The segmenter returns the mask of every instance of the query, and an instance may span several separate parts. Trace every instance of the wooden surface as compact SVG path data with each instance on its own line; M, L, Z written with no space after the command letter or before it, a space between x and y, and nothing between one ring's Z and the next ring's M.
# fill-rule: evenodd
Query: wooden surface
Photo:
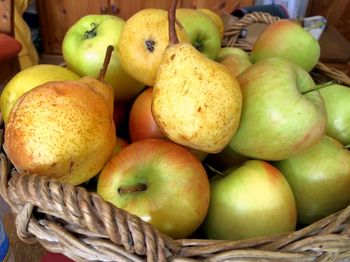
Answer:
M16 233L15 223L15 219L11 212L10 208L8 206L0 196L0 216L5 226L5 230L9 236L11 251L13 255L16 262L40 262L42 257L48 252L39 244L30 245L25 243L19 239Z
M325 17L330 25L332 25L350 42L350 0L309 0L309 3L307 12L307 16L321 15Z
M75 1L67 0L37 0L36 2L39 16L40 28L44 52L46 54L62 54L61 47L64 36L67 30L80 18L88 14L109 14L118 16L126 20L139 10L147 8L158 8L166 10L169 7L171 0L98 0L100 1L92 0ZM252 5L253 0L179 0L178 7L185 8L208 8L215 11L223 11L228 13L232 12L235 8Z

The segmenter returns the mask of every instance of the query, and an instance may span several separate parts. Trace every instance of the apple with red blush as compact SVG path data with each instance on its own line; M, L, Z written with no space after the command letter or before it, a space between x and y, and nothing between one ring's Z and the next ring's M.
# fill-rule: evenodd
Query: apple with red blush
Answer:
M158 139L145 139L131 143L108 161L99 176L97 192L105 200L139 217L152 225L160 231L176 239L189 237L202 223L207 213L210 195L209 180L206 172L201 162L186 148L168 140Z

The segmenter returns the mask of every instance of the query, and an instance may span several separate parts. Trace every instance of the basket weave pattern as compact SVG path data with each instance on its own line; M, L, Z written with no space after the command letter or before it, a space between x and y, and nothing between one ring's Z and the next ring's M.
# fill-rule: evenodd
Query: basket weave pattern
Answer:
M196 239L173 240L168 236L159 232L149 224L123 210L117 208L106 202L95 193L88 192L85 188L63 184L53 180L35 175L21 175L14 169L4 153L0 153L0 194L11 207L13 212L16 216L17 233L22 240L28 243L40 242L49 251L61 253L77 261L196 261L200 260L215 261L237 260L242 261L335 261L350 260L350 205L345 209L300 230L293 232L239 241ZM230 46L243 47L247 50L251 49L251 44L240 40L238 36L242 28L254 23L273 23L279 19L263 13L252 13L239 20L234 26L225 32L224 46ZM343 84L350 85L350 78L338 70L330 69L323 64L319 63L312 73L315 81L324 81L330 79L340 80Z

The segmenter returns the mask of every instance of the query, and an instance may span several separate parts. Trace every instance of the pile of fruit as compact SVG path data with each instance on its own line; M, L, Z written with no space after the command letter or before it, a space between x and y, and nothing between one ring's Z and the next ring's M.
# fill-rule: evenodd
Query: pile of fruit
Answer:
M320 50L318 42L297 23L284 19L268 26L255 43L250 54L238 48L221 46L225 26L218 14L206 9L177 9L175 0L168 11L157 9L141 10L125 21L116 16L102 15L89 15L80 19L67 32L61 49L68 68L52 65L37 65L19 72L6 86L1 96L1 111L5 126L4 149L9 159L20 173L47 176L69 184L83 186L98 193L104 200L143 219L160 231L176 239L194 236L215 239L237 240L295 230L298 224L303 226L314 222L350 205L350 153L347 148L350 143L350 88L331 82L317 86L309 73L319 60Z

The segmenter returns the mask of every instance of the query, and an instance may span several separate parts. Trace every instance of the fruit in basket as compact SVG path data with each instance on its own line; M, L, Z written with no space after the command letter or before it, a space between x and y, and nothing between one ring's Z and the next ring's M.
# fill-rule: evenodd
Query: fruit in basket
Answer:
M124 148L130 144L124 139L119 137L116 138L116 143L111 155L111 157L117 154Z
M154 119L151 108L153 96L153 89L154 88L150 87L145 90L137 97L132 105L129 116L129 133L131 141L134 142L140 140L153 138L160 139L167 139L167 137L163 134L158 125ZM202 161L206 158L208 154L204 152L197 150L189 148L190 151L201 161Z
M219 32L220 38L223 39L224 35L224 23L221 17L216 13L212 10L205 8L199 8L201 9L197 9L197 10L206 14L211 18L217 28Z
M119 45L119 54L121 63L126 72L146 85L153 86L160 63L165 49L168 45L169 41L168 24L167 11L160 9L143 9L136 13L127 20L121 34ZM186 32L180 26L176 26L176 30L180 41L188 41Z
M118 48L121 32L125 24L124 20L116 16L106 15L98 15L87 15L81 18L69 28L65 35L62 45L62 51L64 59L67 64L68 68L75 72L81 76L88 76L97 77L104 60L105 52L108 45L112 45L116 49ZM119 101L124 100L128 100L136 96L145 86L126 73L121 64L118 52L113 52L104 81L108 83L113 87L115 99Z
M151 224L160 231L174 238L184 238L189 236L200 226L206 215L209 203L209 183L207 175L203 166L196 157L185 148L170 141L159 139L146 139L132 143L109 160L101 172L98 182L97 193L116 206L136 215L145 221Z
M210 203L207 216L203 224L202 229L206 236L211 239L217 239L238 240L284 232L294 231L296 226L296 209L295 200L291 189L283 175L277 169L267 162L258 160L250 160L243 163L243 165L235 169L222 178L217 177L210 182L211 192Z
M222 41L219 30L209 15L194 9L186 8L179 8L176 12L176 18L181 24L184 28L189 38L189 40L194 47L203 54L210 59L215 60L219 51L221 47L221 41Z
M2 92L1 97L0 103L2 116L5 123L6 123L11 110L13 106L16 102L20 96L21 96L26 92L37 86L45 83L49 81L73 80L77 80L80 78L78 75L67 69L57 65L42 64L38 65L35 65L22 70L18 73L7 83Z
M115 125L113 119L113 90L111 86L90 77L86 77L76 81L64 81L48 82L32 89L20 97L11 111L5 131L4 149L9 159L20 173L27 174L36 174L56 178L63 182L78 185L90 179L99 172L110 157L116 143ZM103 80L103 73L99 75L99 80ZM109 63L104 63L104 70Z
M237 76L246 69L250 66L252 65L249 55L243 50L239 48L231 47L225 47L221 48L217 57L217 61L226 66L232 74L232 75L236 77Z
M317 40L306 30L301 26L295 22L290 20L281 20L269 25L258 38L253 45L251 54L252 60L254 63L267 58L278 57L286 59L298 65L308 72L316 65L319 60L320 54L320 46Z
M350 204L350 196L349 192L350 184L350 152L338 141L325 135L320 142L307 150L291 158L275 163L275 165L284 175L288 181L294 193L296 201L298 216L298 222L302 224L308 224L312 223L346 207Z
M327 123L326 134L329 136L334 138L339 141L345 145L350 144L350 109L349 105L350 99L350 88L345 86L339 85L333 85L320 89L320 92L325 104L327 112Z
M249 160L249 158L240 154L233 150L229 143L225 148L218 153L214 154L209 154L209 156L207 157L205 162L215 169L215 170L222 171L232 167L232 166L236 166L248 160Z
M324 136L326 125L326 110L320 93L316 90L306 93L316 87L314 82L308 73L301 68L281 58L269 58L252 65L237 77L240 84L243 95L243 100L242 115L239 127L236 133L229 144L234 150L243 155L253 158L268 160L280 160L288 158L306 149L319 141Z
M209 59L197 50L189 43L179 43L176 36L175 27L175 10L169 10L170 36L170 43L164 53L158 72L154 88L152 106L152 113L158 125L164 134L171 140L182 145L209 153L213 153L218 152L224 148L235 133L239 123L242 103L242 96L239 84L236 80L223 65ZM174 5L170 6L175 9Z
M161 139L166 137L162 132L157 124L154 119L151 108L153 95L153 88L149 87L140 94L135 100L132 105L129 116L129 132L131 141L135 142L136 141L149 138L159 138Z

